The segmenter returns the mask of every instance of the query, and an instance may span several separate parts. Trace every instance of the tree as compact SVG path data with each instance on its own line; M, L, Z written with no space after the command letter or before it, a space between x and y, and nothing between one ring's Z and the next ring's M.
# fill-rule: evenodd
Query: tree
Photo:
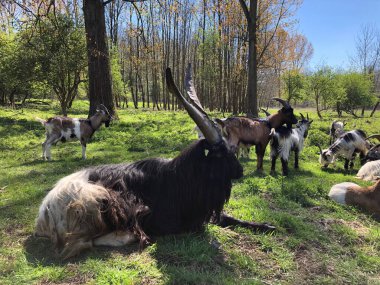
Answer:
M286 95L286 99L289 101L292 100L296 101L302 99L303 95L304 81L304 77L301 73L296 70L289 70L283 74L282 79L284 83L284 91Z
M339 95L342 90L336 83L334 74L331 68L327 67L328 66L323 66L309 76L308 77L307 88L314 98L316 104L316 108L317 112L319 118L322 118L321 112L329 106L331 107L333 104L333 98L338 95Z
M341 109L355 116L357 116L355 112L358 108L362 108L368 106L372 104L375 98L372 92L373 88L373 82L370 76L358 73L353 72L342 75L342 84L346 94L345 98L341 103Z
M239 3L243 11L247 21L248 41L248 79L247 88L248 106L247 115L257 116L258 86L258 67L264 64L268 56L268 51L276 35L281 22L292 15L291 7L297 7L301 1L297 0L277 0L273 1L269 0L249 0L249 8L244 0L239 0Z
M249 0L249 10L245 1L246 0L239 0L240 5L243 10L245 17L247 21L248 37L248 74L247 95L248 99L247 114L249 116L258 117L258 109L257 86L257 48L257 12L258 4L257 0Z
M38 81L48 85L54 92L59 100L62 114L67 117L67 112L76 96L78 92L78 87L80 83L85 81L84 75L86 64L86 58L84 32L82 27L76 27L74 21L65 15L61 14L55 14L48 17L41 21L38 29L34 30L31 38L25 41L24 45L29 47L30 50L34 52L37 60L36 65L40 72ZM25 33L32 32L26 29Z
M362 26L361 30L356 38L356 55L350 59L353 64L360 67L360 71L365 75L370 75L374 82L373 86L375 87L377 85L375 73L379 70L380 60L380 33L378 29L372 25L366 25ZM376 109L379 104L379 100L378 100L371 114L372 117ZM364 111L366 106L362 106L362 116L364 115Z
M18 98L22 98L22 102L25 102L26 98L30 95L32 88L33 81L37 80L36 63L35 65L36 60L35 55L29 48L22 44L20 35L10 32L8 33L0 31L0 104L15 107L17 97Z

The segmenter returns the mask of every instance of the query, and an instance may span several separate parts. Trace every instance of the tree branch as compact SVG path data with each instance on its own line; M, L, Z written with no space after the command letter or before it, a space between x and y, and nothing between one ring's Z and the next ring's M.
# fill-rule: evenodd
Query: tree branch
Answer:
M250 13L247 6L245 2L245 0L239 0L240 5L244 13L248 23L250 24L252 21L251 16L250 18Z

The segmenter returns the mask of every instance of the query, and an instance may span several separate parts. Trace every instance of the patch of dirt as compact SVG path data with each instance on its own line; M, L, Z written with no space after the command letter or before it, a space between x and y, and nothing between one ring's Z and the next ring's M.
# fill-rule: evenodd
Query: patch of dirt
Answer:
M334 219L330 218L332 219L323 219L319 220L319 224L325 229L330 230L331 225L336 224L344 225L352 229L361 239L366 237L369 233L369 228L357 221L346 221L342 219Z

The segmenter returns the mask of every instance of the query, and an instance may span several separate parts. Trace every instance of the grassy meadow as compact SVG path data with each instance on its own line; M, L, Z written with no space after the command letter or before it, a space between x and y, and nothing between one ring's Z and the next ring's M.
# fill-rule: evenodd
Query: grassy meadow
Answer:
M88 166L109 163L129 162L150 157L174 157L197 137L193 130L194 125L185 112L155 111L131 108L118 111L119 120L113 122L108 130L103 127L96 133L87 148L87 161L81 160L81 148L78 141L52 146L52 162L46 162L41 159L41 144L45 137L44 127L34 120L35 116L45 118L55 115L58 109L53 103L44 105L32 103L22 110L0 109L0 284L380 284L380 224L369 215L351 207L343 207L329 200L327 194L332 185L349 180L362 185L370 185L354 178L359 166L358 159L353 171L343 171L343 161L339 161L335 169L322 170L318 163L316 142L327 147L329 125L336 114L325 114L324 120L319 120L314 112L309 111L309 115L314 119L305 148L300 157L300 170L295 171L291 160L288 177L282 177L279 160L276 176L269 176L270 163L268 154L265 158L263 175L255 173L256 157L253 150L250 159L241 160L244 170L244 177L234 182L231 199L224 210L238 218L270 223L278 229L272 234L255 234L241 228L223 229L209 224L204 233L161 237L153 244L140 252L137 245L118 249L103 247L95 248L67 261L59 261L49 241L33 237L34 223L40 202L57 180L75 171ZM344 117L348 122L346 129L361 128L369 134L380 133L380 111L372 118L360 118ZM75 102L70 117L86 117L87 107L86 102ZM294 108L297 115L301 109Z

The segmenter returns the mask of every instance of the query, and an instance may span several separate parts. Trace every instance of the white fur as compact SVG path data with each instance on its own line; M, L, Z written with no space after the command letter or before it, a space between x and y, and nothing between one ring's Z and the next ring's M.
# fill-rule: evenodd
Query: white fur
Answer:
M361 179L367 181L374 181L380 178L380 160L376 160L378 161L374 161L368 162L360 168L357 174L356 178Z
M333 186L330 190L329 194L328 194L331 199L338 203L346 205L346 200L345 200L348 186L349 187L355 186L359 186L357 184L349 182L342 182L344 183L337 184Z
M304 135L306 131L307 131L309 127L308 123L302 123L304 124L300 124L297 128L292 129L291 134L289 137L285 138L286 137L281 137L278 133L274 132L273 137L274 135L273 139L276 139L278 142L278 149L276 149L271 145L271 157L275 157L278 152L278 155L286 161L290 160L289 159L289 158L291 150L295 150L296 148L300 152L303 150L305 137L304 139Z

